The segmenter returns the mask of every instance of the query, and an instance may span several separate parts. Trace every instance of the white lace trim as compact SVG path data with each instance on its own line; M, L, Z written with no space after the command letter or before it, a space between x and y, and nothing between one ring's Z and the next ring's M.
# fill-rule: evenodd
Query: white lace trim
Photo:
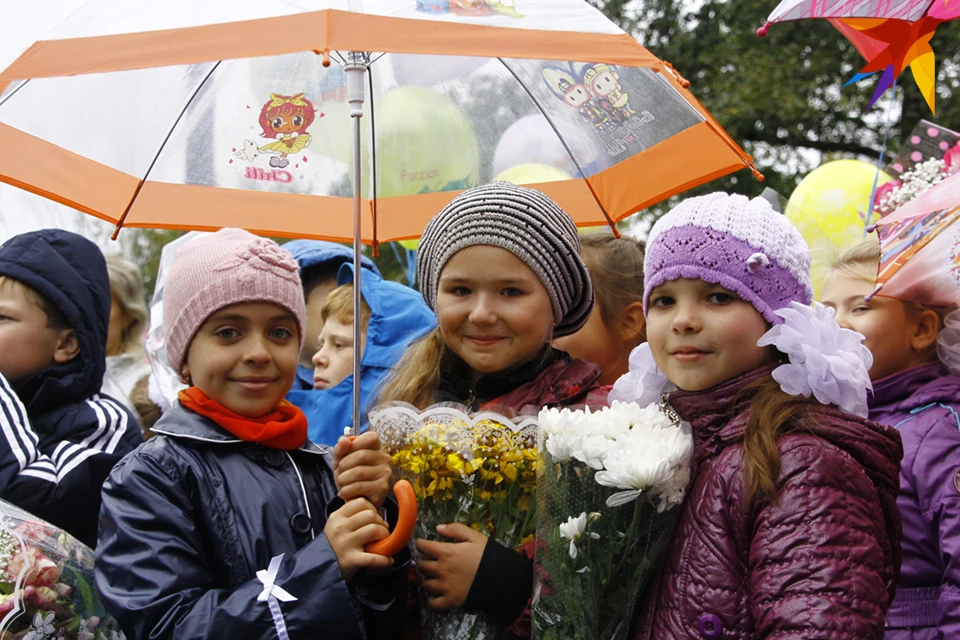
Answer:
M408 441L408 435L430 426L442 426L445 439L456 448L465 448L477 440L476 427L487 421L490 432L507 430L517 439L531 439L536 442L538 427L538 416L523 416L513 419L491 411L483 411L471 414L466 406L456 403L441 403L433 405L421 411L409 403L396 402L380 405L369 413L370 428L377 433L386 448L401 446Z

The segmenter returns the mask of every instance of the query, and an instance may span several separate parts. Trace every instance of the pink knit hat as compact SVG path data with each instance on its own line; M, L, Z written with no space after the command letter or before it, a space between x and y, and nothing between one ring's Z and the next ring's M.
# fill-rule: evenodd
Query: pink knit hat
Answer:
M223 307L243 303L268 302L287 309L295 316L299 330L299 343L303 346L306 314L298 264L289 253L271 240L258 237L242 229L224 228L214 234L193 240L180 249L164 287L163 318L168 362L179 372L191 341L199 328L208 317Z

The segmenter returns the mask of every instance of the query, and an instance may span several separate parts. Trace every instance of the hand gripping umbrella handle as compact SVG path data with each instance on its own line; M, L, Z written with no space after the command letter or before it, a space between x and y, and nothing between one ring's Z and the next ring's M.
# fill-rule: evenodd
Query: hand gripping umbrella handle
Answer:
M418 505L413 487L407 480L401 479L394 484L394 492L398 505L398 517L396 525L388 537L365 545L364 550L369 553L391 557L395 555L403 549L413 535L418 513Z
M391 557L395 555L405 547L413 534L418 514L418 506L414 489L408 480L402 479L395 483L393 488L398 506L398 518L393 530L386 538L366 544L364 550L369 553ZM346 436L352 441L358 436Z

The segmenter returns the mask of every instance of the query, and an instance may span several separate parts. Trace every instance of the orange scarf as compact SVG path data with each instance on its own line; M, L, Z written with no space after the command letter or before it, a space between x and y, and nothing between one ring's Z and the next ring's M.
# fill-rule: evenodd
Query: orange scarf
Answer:
M219 403L209 398L198 387L190 387L179 392L177 396L184 407L212 420L217 424L242 440L257 443L267 447L286 450L296 449L303 445L307 437L307 419L301 409L283 399L271 412L257 419L244 417L228 409Z

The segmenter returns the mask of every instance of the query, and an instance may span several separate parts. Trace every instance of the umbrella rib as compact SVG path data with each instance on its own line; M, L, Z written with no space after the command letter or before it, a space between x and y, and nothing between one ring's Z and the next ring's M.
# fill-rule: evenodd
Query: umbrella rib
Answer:
M371 173L372 185L371 192L372 222L373 232L372 236L374 257L378 257L377 216L377 178L375 121L374 112L374 95L372 73L372 62L367 62L367 77L369 89L370 119L370 127L371 135L370 139L371 149ZM361 161L358 157L357 161ZM358 184L355 188L359 188Z
M619 233L614 222L606 210L589 181L579 162L572 152L567 143L550 117L530 90L503 58L496 58L504 66L530 98L533 103L545 118L576 167L580 175L607 221L615 236L619 237Z
M0 106L1 106L22 89L30 80L24 80L16 87L11 90L7 96L0 100Z
M173 133L199 92L210 78L222 61L216 61L206 75L186 101L183 108L173 124L169 129L167 134L146 171L142 180L140 180L130 200L123 213L118 220L118 221L111 239L116 240L122 226L139 193Z

